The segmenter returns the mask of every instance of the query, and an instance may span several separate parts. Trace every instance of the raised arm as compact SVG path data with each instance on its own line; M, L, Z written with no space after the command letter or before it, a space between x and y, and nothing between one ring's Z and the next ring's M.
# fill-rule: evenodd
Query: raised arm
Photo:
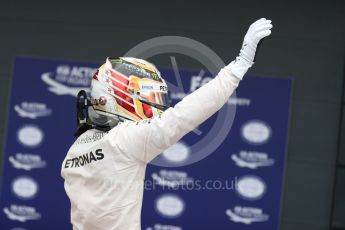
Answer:
M222 107L236 88L249 68L254 64L255 54L260 41L271 33L270 29L272 28L271 21L262 18L251 25L245 37L239 56L232 62L221 70L215 78L192 93L187 96L180 102L173 107L165 111L161 116L139 122L127 122L111 130L116 137L117 143L113 143L120 147L126 154L144 162L149 162L159 154L182 138L186 134L198 126Z

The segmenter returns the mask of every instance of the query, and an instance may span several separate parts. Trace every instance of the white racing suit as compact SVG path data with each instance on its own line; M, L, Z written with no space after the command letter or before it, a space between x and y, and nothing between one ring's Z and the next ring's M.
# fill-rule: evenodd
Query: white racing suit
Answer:
M238 85L240 80L231 73L229 66L225 66L214 79L187 96L174 107L168 109L161 116L139 122L125 122L111 129L108 133L93 129L89 130L80 136L71 147L62 165L61 175L65 180L64 186L71 203L71 220L74 230L141 230L140 218L143 195L143 189L146 166L150 161L216 112L225 104Z

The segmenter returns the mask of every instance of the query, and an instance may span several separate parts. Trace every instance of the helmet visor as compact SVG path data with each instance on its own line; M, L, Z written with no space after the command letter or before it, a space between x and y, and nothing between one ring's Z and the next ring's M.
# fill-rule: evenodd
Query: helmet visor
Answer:
M147 92L140 92L139 99L141 102L147 104L163 111L167 109L169 106L169 97L167 92L149 91L145 91Z

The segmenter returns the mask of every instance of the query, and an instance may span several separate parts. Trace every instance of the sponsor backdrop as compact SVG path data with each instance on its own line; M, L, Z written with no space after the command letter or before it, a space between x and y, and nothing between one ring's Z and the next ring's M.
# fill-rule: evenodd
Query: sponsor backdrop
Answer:
M219 113L214 116L158 157L159 162L166 162L165 166L149 165L147 170L142 218L142 229L149 230L212 229L255 229L274 230L279 229L279 222L288 127L291 86L291 80L283 79L247 76L237 91L237 97L231 97L225 107L236 107L236 114L231 130L226 125L225 118L219 119ZM99 64L58 60L51 60L21 57L15 59L5 151L4 168L1 191L1 210L0 217L1 229L70 229L69 218L70 205L63 188L63 181L60 175L60 168L66 152L74 140L73 134L75 130L75 96L81 88L87 89L90 83L90 78ZM180 79L176 78L173 70L166 69L161 72L171 84L171 98L173 104L211 79L207 72L202 71L180 70ZM212 153L206 158L193 164L187 165L189 159L195 154L209 149ZM209 131L217 129L217 135L207 135ZM223 143L217 143L214 138L224 139Z

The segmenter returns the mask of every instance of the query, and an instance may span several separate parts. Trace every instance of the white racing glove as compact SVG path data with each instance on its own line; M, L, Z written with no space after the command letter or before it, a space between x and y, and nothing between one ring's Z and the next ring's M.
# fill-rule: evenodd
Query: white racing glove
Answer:
M263 39L271 34L271 30L272 26L271 21L264 18L261 18L252 24L249 28L244 38L243 44L238 57L232 62L228 66L230 70L235 76L241 80L249 68L254 64L256 52L257 49Z

